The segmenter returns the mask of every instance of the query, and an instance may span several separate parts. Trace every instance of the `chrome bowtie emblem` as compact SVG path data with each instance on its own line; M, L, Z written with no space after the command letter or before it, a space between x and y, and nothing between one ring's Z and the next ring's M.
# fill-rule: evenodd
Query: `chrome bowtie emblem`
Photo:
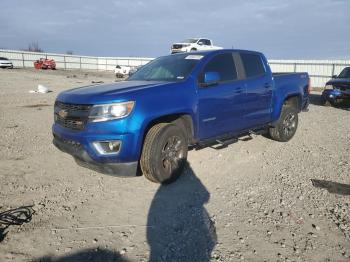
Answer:
M66 118L68 114L68 111L64 110L60 110L58 113L58 115L62 118Z

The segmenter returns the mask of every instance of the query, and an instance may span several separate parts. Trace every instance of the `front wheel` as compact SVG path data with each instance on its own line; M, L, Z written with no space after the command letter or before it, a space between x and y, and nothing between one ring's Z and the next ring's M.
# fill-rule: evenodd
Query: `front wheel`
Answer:
M326 98L323 96L322 97L321 104L324 106L328 107L330 106L334 106L336 105L336 101L334 100L330 100Z
M283 142L287 142L288 141L295 135L298 125L298 114L297 110L293 107L287 106L282 107L282 111L279 119L274 127L270 127L269 132L271 138L277 141Z
M188 147L186 136L182 130L177 125L165 123L161 123L153 126L148 132L145 139L141 156L140 163L141 169L145 177L151 181L157 183L167 184L175 181L180 176L184 169L187 157Z

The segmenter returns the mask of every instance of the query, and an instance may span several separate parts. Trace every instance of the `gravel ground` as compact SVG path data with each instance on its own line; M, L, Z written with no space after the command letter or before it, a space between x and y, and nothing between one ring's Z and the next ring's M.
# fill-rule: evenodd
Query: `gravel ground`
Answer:
M18 69L14 70L0 70L0 212L24 206L33 205L34 214L31 221L22 225L12 225L0 234L0 261L148 261L205 261L350 261L350 114L347 108L322 107L318 103L319 93L313 93L309 112L300 114L299 128L294 138L289 143L279 143L262 136L257 136L250 140L244 139L223 149L206 148L198 151L190 151L188 168L176 183L166 186L151 183L142 177L132 178L117 178L103 175L77 166L71 157L55 149L51 142L51 130L54 100L59 91L78 86L90 84L94 81L115 82L113 73L70 71L39 71ZM48 86L53 92L46 94L34 94L27 92L36 88L39 83Z

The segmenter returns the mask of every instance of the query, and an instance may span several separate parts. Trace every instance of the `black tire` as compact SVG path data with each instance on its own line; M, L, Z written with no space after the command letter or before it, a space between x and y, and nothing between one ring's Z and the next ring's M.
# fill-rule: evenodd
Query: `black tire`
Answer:
M148 132L145 139L140 160L140 164L142 172L147 179L156 183L168 184L175 181L182 173L186 163L188 147L186 136L184 132L177 125L165 123L161 123L153 126Z
M288 106L283 106L281 114L279 119L274 127L270 127L269 130L270 137L274 140L282 142L286 142L290 140L295 134L298 126L298 112L294 107Z
M192 48L190 51L193 52L198 50L196 48Z
M322 96L321 100L322 98L321 103L322 105L327 107L335 105L334 104L334 103L328 100Z

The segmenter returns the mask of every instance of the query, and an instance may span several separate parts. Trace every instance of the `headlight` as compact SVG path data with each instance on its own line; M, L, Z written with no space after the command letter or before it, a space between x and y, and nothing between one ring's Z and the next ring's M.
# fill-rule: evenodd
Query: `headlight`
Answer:
M134 106L134 101L128 101L130 102L125 102L109 104L94 105L90 110L89 119L92 122L97 122L104 121L113 120L121 118L128 116L131 112Z
M329 84L328 83L325 87L325 90L333 89L333 86Z

